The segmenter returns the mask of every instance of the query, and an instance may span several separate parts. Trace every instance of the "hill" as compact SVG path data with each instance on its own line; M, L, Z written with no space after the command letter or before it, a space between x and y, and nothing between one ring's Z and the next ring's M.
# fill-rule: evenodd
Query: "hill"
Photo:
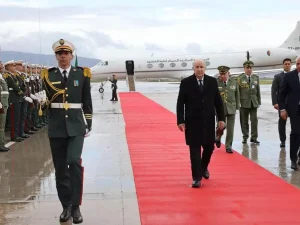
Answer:
M0 54L0 59L3 63L4 62L11 60L24 60L22 61L27 62L30 64L36 64L48 66L57 66L57 62L55 57L54 55L38 54L22 52L12 51L1 51ZM78 65L81 66L91 67L98 63L100 61L99 59L80 57L78 57ZM75 56L74 59L72 63L74 65Z

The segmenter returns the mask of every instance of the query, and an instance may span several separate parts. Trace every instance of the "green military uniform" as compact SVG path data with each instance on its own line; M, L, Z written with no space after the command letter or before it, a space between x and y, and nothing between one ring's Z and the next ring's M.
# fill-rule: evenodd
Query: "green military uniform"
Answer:
M217 79L219 91L223 101L224 108L224 112L226 120L225 122L227 131L225 144L226 150L228 153L232 153L232 149L231 151L232 146L234 131L235 118L236 110L239 110L240 106L239 101L240 98L239 93L239 89L237 84L237 80L231 77L226 82L222 81L220 77ZM226 66L221 66L217 68L219 69L220 73L226 73L228 72L230 68Z
M249 116L250 114L251 128L251 136L250 141L255 143L259 143L257 139L258 135L258 128L257 109L261 104L260 85L258 76L253 74L249 76L244 73L237 78L239 87L240 97L240 118L241 128L243 135L243 143L246 143L249 136L249 123L248 125ZM252 61L247 61L244 63L244 67L251 67L254 65Z
M43 111L48 110L49 116L48 132L55 170L56 180L56 184L58 195L64 210L60 217L60 222L66 222L70 216L69 212L71 205L74 212L77 210L77 214L71 216L76 223L82 222L82 216L78 211L81 204L83 189L83 168L81 165L81 157L85 134L92 129L92 115L93 109L92 105L90 79L91 79L91 72L89 68L75 67L71 66L67 69L56 68L44 69L41 74L42 86L46 93L48 99L46 103L43 107ZM55 53L62 51L71 51L69 42L62 39L53 45ZM38 115L41 115L41 110Z
M8 102L8 98L9 94L7 85L1 74L0 83L0 88L1 94L0 92L1 98L1 102L3 110L0 110L1 111L0 116L0 151L7 151L10 149L5 147L5 126L7 111L9 105Z
M10 72L6 71L3 76L5 78L8 88L9 92L10 116L9 114L10 122L10 131L11 141L22 142L20 141L25 140L18 136L20 135L19 134L20 112L20 103L23 96L23 93L19 85L18 79L17 79L16 75Z

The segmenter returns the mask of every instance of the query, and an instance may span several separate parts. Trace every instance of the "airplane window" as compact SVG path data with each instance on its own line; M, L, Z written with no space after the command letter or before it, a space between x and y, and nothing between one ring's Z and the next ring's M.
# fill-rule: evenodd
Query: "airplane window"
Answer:
M151 64L147 64L148 69L149 68L152 68L154 66Z
M175 63L171 63L170 65L171 67L175 67L177 65Z
M181 65L182 67L186 67L187 65L186 61L185 63L184 61Z
M163 62L162 64L161 62L158 66L161 68L165 67L164 66Z

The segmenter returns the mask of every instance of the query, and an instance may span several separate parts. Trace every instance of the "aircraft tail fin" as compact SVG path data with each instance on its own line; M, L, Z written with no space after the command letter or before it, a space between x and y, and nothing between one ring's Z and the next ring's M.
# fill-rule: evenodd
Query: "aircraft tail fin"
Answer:
M294 50L298 53L300 54L300 21L298 21L295 28L291 34L288 37L283 44L278 47L280 48L284 48Z

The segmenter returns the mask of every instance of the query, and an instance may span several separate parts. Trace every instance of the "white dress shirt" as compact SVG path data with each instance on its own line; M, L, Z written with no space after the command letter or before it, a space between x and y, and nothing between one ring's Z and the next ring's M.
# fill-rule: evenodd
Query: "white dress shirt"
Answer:
M68 79L68 77L71 69L71 65L69 68L65 69L63 69L59 67L58 67L62 75L62 77L63 75L64 77L63 72L65 70L67 71L66 75Z

